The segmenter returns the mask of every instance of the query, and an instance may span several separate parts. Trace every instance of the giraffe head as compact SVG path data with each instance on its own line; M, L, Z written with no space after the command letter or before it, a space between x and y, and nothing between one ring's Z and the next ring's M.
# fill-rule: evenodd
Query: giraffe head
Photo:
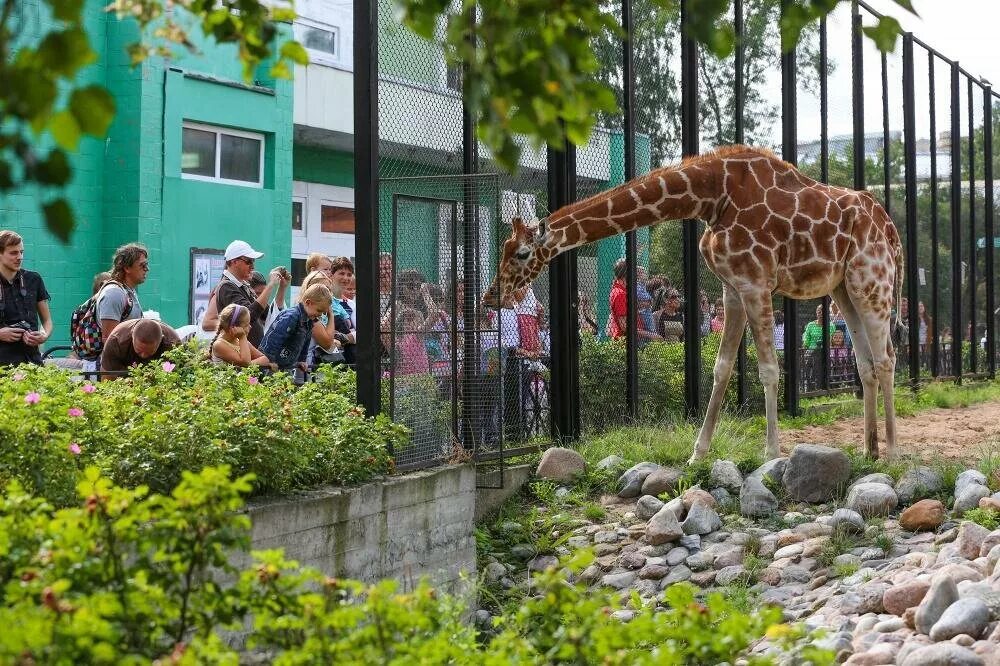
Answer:
M527 227L521 218L514 218L512 222L512 233L510 238L504 242L497 274L493 281L483 296L483 306L491 308L512 307L514 292L528 285L539 275L555 252L543 250L547 239L547 220L542 219L536 227Z

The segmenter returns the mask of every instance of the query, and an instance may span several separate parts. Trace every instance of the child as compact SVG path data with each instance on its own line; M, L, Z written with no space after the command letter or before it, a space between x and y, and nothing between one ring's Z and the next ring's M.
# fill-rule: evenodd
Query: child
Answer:
M247 338L250 326L250 310L245 306L233 303L225 307L219 315L216 334L209 347L209 356L212 364L228 364L240 367L247 367L251 365L272 366L268 358L252 345Z
M298 306L281 311L262 341L261 350L280 370L288 371L297 368L307 372L306 360L314 325L319 317L324 314L330 316L332 296L329 288L322 284L313 284L300 293Z
M423 330L424 321L419 311L404 304L397 315L397 323L396 330L398 337L395 350L397 361L396 371L399 376L429 373L430 364L427 350L423 338Z

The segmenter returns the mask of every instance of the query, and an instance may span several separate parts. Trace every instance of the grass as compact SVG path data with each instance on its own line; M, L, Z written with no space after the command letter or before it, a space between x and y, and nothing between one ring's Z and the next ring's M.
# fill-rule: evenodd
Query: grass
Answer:
M1000 528L1000 514L994 510L988 509L975 508L964 512L963 519L974 522L991 531Z
M833 566L833 576L839 578L847 577L856 573L859 569L859 565L856 563L850 562L852 563L839 563Z

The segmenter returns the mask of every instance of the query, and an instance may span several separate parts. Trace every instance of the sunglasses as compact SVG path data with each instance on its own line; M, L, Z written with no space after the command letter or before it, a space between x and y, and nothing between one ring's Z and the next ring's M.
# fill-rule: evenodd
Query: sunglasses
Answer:
M238 259L247 265L247 266L252 267L255 265L255 261L256 260L245 257L241 257Z
M142 261L144 262L140 262L136 265L141 269L147 271L149 270L149 262L147 261Z

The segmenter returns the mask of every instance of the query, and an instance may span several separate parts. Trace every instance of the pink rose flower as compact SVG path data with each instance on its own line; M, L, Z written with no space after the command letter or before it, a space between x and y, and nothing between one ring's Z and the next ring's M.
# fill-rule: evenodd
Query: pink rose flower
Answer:
M168 361L164 361L162 365L163 371L169 373L175 369L176 365Z
M248 383L251 385L255 385L259 384L259 379L255 376L252 376L248 377Z
M84 392L89 394L94 392L96 390L96 386L93 384L87 383L82 386L82 389Z
M74 455L79 455L82 450L78 443L73 442L69 445L68 450Z
M40 394L36 392L29 392L25 397L25 402L28 404L37 404L40 400Z
M68 415L71 417L80 417L84 415L84 411L77 407L73 407L68 409Z

